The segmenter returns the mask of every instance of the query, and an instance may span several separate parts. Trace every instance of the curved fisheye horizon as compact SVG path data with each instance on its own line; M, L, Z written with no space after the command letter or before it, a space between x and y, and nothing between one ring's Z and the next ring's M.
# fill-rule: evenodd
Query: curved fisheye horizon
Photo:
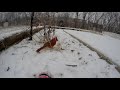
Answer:
M0 78L120 78L120 40L120 12L0 12Z

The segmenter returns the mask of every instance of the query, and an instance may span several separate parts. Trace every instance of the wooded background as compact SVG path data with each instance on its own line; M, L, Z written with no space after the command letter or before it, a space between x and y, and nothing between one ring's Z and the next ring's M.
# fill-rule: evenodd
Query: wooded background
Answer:
M33 12L35 13L33 23L33 25L37 26L38 25L43 25L45 23L47 25L61 26L66 27L78 28L90 30L95 30L100 32L105 31L113 32L116 33L120 34L120 12ZM31 16L31 12L0 12L0 26L2 27L4 22L8 22L9 24L9 26L20 25L30 25Z

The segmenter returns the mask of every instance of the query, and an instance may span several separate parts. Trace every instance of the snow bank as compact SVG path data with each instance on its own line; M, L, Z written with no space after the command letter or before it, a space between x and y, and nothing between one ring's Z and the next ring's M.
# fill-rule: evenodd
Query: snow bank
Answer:
M99 35L88 32L75 31L67 30L65 31L75 36L83 41L88 43L90 45L102 53L106 56L110 58L116 63L120 65L120 40L116 39L106 35Z
M22 31L24 31L30 26L17 26L19 27L15 27L1 28L0 31L0 40L1 40L14 34L19 33Z
M118 34L110 32L102 32L103 34L114 38L117 39L119 39L120 41L120 34Z

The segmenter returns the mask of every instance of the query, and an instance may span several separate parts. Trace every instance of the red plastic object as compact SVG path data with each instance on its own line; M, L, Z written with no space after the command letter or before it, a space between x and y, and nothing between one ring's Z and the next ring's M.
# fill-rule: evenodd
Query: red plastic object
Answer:
M40 74L38 78L51 78L49 75L45 74Z

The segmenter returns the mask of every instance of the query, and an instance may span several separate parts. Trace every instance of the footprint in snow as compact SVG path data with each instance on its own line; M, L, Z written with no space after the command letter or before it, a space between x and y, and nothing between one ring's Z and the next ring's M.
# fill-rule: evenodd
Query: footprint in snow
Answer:
M89 54L89 56L92 56L92 54Z
M71 52L74 52L76 50L71 50Z
M79 55L80 55L80 52L76 53Z
M58 77L63 77L63 73L59 73L55 75Z
M73 40L72 43L75 43Z
M12 53L12 55L15 55L15 53Z
M8 72L10 69L10 67L8 67L7 70Z
M81 60L83 58L81 57L78 59Z

